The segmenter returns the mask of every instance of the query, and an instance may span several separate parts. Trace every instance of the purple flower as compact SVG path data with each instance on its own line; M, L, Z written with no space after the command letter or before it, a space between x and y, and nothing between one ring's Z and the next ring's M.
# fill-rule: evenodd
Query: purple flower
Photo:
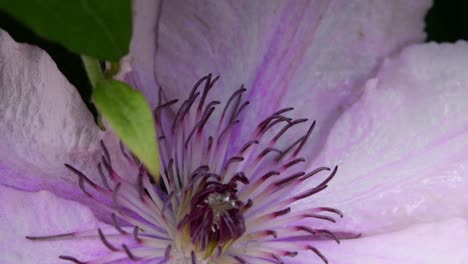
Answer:
M422 19L430 3L415 1L278 1L266 5L260 1L214 2L136 1L134 35L131 52L127 59L129 70L121 76L144 93L154 108L161 153L161 183L154 183L141 166L112 133L99 131L76 91L59 72L47 54L37 48L14 42L5 31L0 31L0 116L1 120L0 179L0 263L140 263L425 263L466 263L468 238L466 195L467 118L466 111L468 45L463 42L452 44L420 44L401 48L424 39Z

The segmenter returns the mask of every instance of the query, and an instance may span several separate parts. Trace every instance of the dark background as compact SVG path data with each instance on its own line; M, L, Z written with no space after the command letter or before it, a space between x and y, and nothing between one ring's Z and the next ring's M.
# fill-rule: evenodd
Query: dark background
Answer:
M85 72L82 66L80 57L71 53L59 45L44 40L38 37L29 30L4 13L0 11L0 27L8 32L17 42L26 42L40 47L48 52L55 61L61 71L78 90L90 109L95 113L95 109L90 103L91 88ZM426 31L428 35L427 41L446 42L453 42L461 39L468 40L468 0L435 0L432 8L426 17Z

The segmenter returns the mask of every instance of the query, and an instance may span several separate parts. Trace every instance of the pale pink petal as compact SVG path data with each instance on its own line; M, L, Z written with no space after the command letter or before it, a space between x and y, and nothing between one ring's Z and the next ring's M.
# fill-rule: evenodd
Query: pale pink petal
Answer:
M136 44L139 41L156 41L155 70L156 77L169 99L185 97L195 82L202 76L211 72L222 77L213 91L212 97L223 101L242 84L249 88L248 95L252 103L243 119L245 128L250 131L261 119L282 107L291 106L298 108L292 115L317 119L321 132L315 134L324 136L343 109L357 95L361 93L360 86L373 72L383 57L393 53L406 44L424 40L423 25L424 15L430 4L428 0L400 1L350 1L346 0L320 1L271 1L267 4L261 1L164 1L159 11L156 4L145 2L148 6L137 1L135 13L137 23L139 14L151 21L154 17L152 12L158 12L157 25L144 26L144 34L139 35L137 30L134 36L145 36L134 40L131 56L135 57L134 63L135 71L130 76L137 75L145 87L141 88L149 97L152 104L156 105L156 92L147 89L156 89L156 85L146 84L152 77L153 69L142 68L153 64L149 61L154 52L148 52L149 44ZM158 33L155 40L151 34L155 29ZM316 139L317 144L324 141Z
M99 144L102 134L96 125L91 114L86 107L77 91L60 72L55 64L46 52L34 46L16 43L5 31L0 30L0 180L0 184L31 191L44 190L49 190L63 197L89 202L78 188L77 176L65 168L64 163L69 163L86 173L89 178L101 183L95 168L102 153ZM105 140L110 148L116 145L116 140Z
M157 100L158 90L156 85L154 69L154 60L157 47L156 36L157 28L155 24L158 18L160 5L163 1L151 1L137 0L133 2L133 30L130 50L130 54L121 61L122 68L118 78L123 79L142 92L148 100L154 104Z
M328 258L330 264L439 264L443 263L458 264L468 263L468 225L465 219L455 218L440 222L416 225L401 231L351 240L343 240L340 245L329 242L312 243ZM291 263L299 264L310 263L320 263L320 259L311 252L304 252L293 258Z
M26 236L35 236L52 235L98 228L105 228L109 226L98 222L90 210L81 204L56 197L52 193L45 191L34 193L23 192L0 185L0 239L0 263L9 264L33 264L42 263L53 264L67 262L58 258L61 255L72 256L84 261L110 252L97 237L90 239L62 239L46 241L33 241L26 239Z
M339 228L361 232L365 235L404 228L412 224L430 221L436 221L454 217L468 218L468 103L468 43L461 42L454 44L427 44L410 47L397 57L386 61L375 79L369 80L361 99L338 120L317 163L331 165L335 164L340 166L339 172L326 191L313 202L324 206L334 206L342 210L346 216Z

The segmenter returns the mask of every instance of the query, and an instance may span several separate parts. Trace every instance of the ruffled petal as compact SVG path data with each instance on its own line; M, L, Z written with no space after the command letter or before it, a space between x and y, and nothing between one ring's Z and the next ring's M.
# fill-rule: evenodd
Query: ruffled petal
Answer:
M46 191L31 193L20 191L0 185L0 231L0 262L7 264L20 263L25 264L46 263L50 264L66 262L57 258L61 255L72 256L83 261L108 253L109 251L98 238L66 239L61 239L42 241L33 241L26 239L26 236L37 236L52 235L94 229L99 227L104 228L109 226L99 223L89 209L78 203L61 199Z
M147 80L152 77L153 69L141 69L143 64L138 58L149 58L154 52L148 52L147 45L143 49L135 44L140 41L156 41L155 68L156 79L169 99L185 97L196 81L209 72L222 76L212 93L214 99L225 101L242 83L249 89L248 96L252 103L242 120L249 131L263 118L282 107L292 106L297 108L293 117L309 117L318 121L321 132L315 134L324 136L343 109L357 95L361 93L361 84L371 75L381 59L409 43L424 40L423 25L424 15L430 4L428 0L401 1L270 1L266 4L260 1L165 1L156 15L157 26L146 26L146 32L157 32L155 39L146 34L140 39L134 39L133 50L135 75L141 75L140 79ZM158 4L142 5L137 1L135 13L138 24L138 16L154 18L147 9L156 10ZM154 89L154 85L142 88L155 106L156 92L147 92L148 87ZM324 140L314 139L317 144ZM153 65L149 62L143 65Z
M30 191L49 190L60 196L85 202L89 202L79 189L77 176L65 168L64 163L68 163L84 172L90 178L100 183L99 176L96 170L96 166L102 152L99 145L102 134L96 125L91 114L86 107L77 91L59 71L56 65L46 52L34 46L16 43L5 31L0 30L0 145L0 184ZM117 145L118 140L105 140L109 147Z
M328 190L313 201L322 206L333 206L342 210L345 215L341 228L364 233L364 235L402 229L412 224L430 221L439 221L454 217L468 218L468 114L468 105L465 100L468 96L468 43L461 42L454 44L427 44L410 47L397 57L386 61L375 79L370 80L367 84L362 98L338 120L319 159L317 164L335 164L340 166L338 173Z
M315 243L316 247L324 254L331 264L393 264L397 263L412 264L437 264L444 263L459 264L468 263L468 228L466 220L457 218L435 223L423 224L412 226L402 231L351 240L343 240L340 245L333 243L325 242ZM320 259L311 252L306 252L298 255L297 257L293 258L291 263L299 264L308 263L320 263Z

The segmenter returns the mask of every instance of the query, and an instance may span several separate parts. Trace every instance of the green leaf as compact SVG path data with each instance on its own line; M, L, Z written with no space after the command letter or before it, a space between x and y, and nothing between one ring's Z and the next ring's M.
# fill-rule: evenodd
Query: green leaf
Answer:
M88 76L88 78L93 88L95 87L100 80L104 79L104 75L101 69L101 67L99 61L93 58L89 57L85 55L81 56L84 68L85 69Z
M159 177L159 159L154 120L152 112L149 104L141 93L122 82L114 80L100 80L97 84L92 97L93 101L100 112L106 119L113 130L129 148L143 163L152 175L157 178Z
M46 39L60 43L69 49L80 54L85 54L102 60L117 61L119 58L128 53L132 27L132 21L131 0L0 0L0 8L30 28L38 34Z

